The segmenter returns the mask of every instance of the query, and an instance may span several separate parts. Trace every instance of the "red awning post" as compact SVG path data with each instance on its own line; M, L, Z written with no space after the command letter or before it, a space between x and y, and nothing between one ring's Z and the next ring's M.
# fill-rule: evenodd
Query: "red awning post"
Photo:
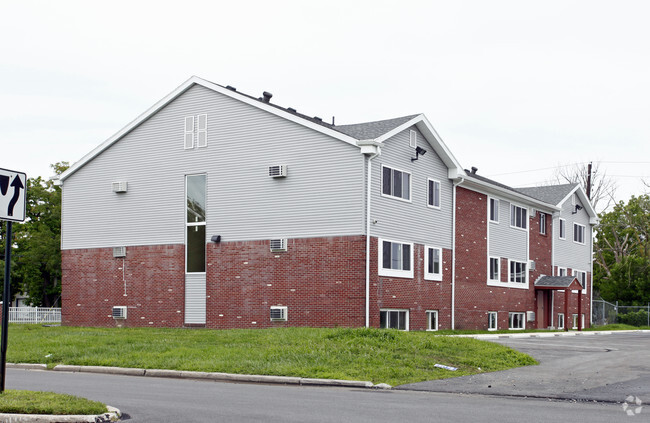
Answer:
M565 315L564 330L568 332L569 315L568 310L569 310L568 306L569 300L569 289L565 289Z
M577 293L578 297L578 331L582 331L582 289L579 289Z

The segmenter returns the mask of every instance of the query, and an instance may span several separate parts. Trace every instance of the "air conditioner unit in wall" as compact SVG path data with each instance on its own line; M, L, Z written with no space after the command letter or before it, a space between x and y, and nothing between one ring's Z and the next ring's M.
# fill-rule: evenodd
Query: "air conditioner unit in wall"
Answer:
M126 247L124 246L120 246L122 247L113 247L113 257L118 258L126 257Z
M530 322L534 322L535 320L535 312L533 311L527 311L527 321Z
M274 306L270 307L270 320L273 321L287 321L288 317L288 308L285 306Z
M285 177L287 176L287 165L275 165L273 166L269 166L268 170L269 174L269 176L274 178Z
M115 193L126 193L128 189L128 185L126 181L119 181L117 182L113 182L112 185L112 191Z
M273 252L282 252L287 251L287 239L273 239L271 240L270 241L270 250Z
M127 317L127 307L125 306L113 306L112 311L112 317L115 319L126 319Z

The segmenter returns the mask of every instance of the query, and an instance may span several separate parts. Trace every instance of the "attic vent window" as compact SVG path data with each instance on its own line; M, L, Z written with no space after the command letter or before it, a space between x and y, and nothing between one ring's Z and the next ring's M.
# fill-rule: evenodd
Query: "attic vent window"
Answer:
M271 240L270 241L270 251L275 252L282 252L287 251L287 239L273 239Z
M207 114L200 114L196 116L189 116L185 117L184 132L184 148L189 149L207 147Z
M288 319L288 308L285 306L271 306L270 309L270 320L273 321L287 321Z
M118 181L112 183L112 191L115 193L126 193L128 189L128 185L126 181Z
M288 169L287 170L287 165L275 165L273 166L269 166L268 171L269 176L275 178L286 177Z
M125 306L113 306L112 311L112 315L113 319L126 319L127 317L127 307Z
M121 246L119 247L114 247L113 250L113 257L116 258L121 258L126 257L126 248L125 246Z
M412 148L417 148L417 132L413 130L410 130L409 137L409 146Z

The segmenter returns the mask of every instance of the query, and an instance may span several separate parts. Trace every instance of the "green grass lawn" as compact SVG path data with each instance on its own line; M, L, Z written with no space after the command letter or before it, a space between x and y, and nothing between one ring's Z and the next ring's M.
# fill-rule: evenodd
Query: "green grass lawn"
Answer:
M0 396L0 413L37 414L70 415L97 415L107 412L106 404L70 395L47 392L26 391L18 390L5 390Z
M394 385L508 369L537 363L533 358L504 346L474 339L439 336L429 332L405 332L392 330L339 328L335 329L289 328L242 330L205 330L138 328L43 327L38 325L11 325L9 329L8 361L16 363L44 363L51 367L59 364L131 367L151 369L164 369L355 380L363 380ZM458 367L458 371L445 370L434 367L436 363Z
M646 326L639 327L625 324L611 324L607 325L599 326L594 326L583 330L588 331L606 331L627 330L650 330L650 327Z

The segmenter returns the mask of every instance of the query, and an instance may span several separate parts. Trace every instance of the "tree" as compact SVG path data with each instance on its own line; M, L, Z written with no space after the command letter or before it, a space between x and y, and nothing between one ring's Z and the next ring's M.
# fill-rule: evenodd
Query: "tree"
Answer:
M646 194L638 197L632 197L627 204L621 201L614 206L612 211L601 215L595 247L595 264L594 275L595 287L600 291L600 295L607 301L621 301L632 304L647 304L650 300L650 196Z
M15 280L18 290L13 290L14 294L21 291L27 294L29 303L36 306L54 306L60 297L61 287L61 254L60 250L61 216L61 189L50 180L43 180L40 176L35 178L28 178L27 194L26 221L22 224L14 226L16 234L14 240L17 247L15 251L15 268L12 272L12 280ZM58 176L69 167L68 162L59 162L50 166Z
M614 196L616 189L615 181L607 176L605 171L601 169L597 161L592 167L591 172L590 197L591 203L595 210L600 212L609 208L614 202ZM573 166L558 167L553 178L558 183L578 183L587 194L588 177L589 173L589 164L585 163L581 163Z

